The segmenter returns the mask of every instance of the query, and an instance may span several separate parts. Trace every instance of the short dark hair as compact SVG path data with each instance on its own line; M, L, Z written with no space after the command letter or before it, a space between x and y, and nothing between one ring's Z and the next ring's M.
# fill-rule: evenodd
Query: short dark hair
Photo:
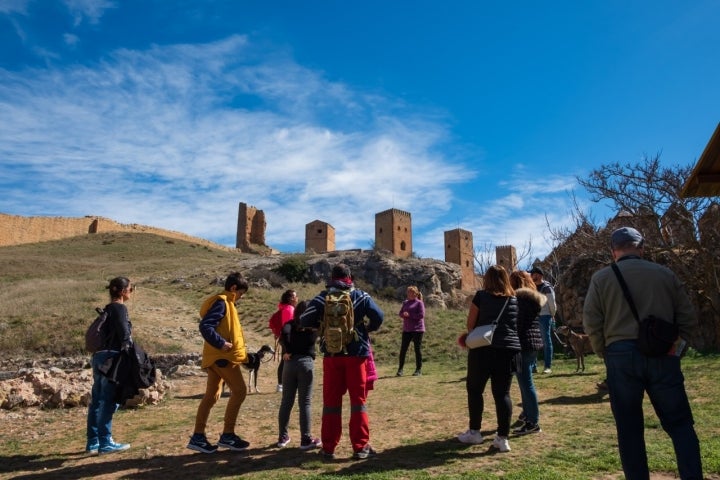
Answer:
M346 264L342 263L337 263L333 268L331 272L331 279L351 278L351 270Z
M237 290L246 291L249 289L248 281L244 278L240 272L231 272L227 277L225 283L225 290L228 291L230 290L232 286L236 286Z
M296 292L292 289L287 289L281 296L281 298L280 303L285 304L290 304L294 295Z

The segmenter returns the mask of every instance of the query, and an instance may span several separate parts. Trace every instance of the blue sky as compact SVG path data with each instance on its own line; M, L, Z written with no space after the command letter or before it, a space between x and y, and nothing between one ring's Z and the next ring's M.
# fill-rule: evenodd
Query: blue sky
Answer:
M717 53L720 1L503 1L306 1L0 0L0 212L17 215L105 216L123 223L140 223L178 231L234 246L239 201L266 211L268 244L286 253L303 251L305 225L318 218L335 226L337 248L369 248L374 238L374 214L392 207L412 213L414 251L423 257L444 259L443 232L459 227L473 232L475 246L532 243L534 256L544 257L550 247L545 218L555 227L570 224L571 192L602 221L613 214L603 205L589 205L574 178L610 162L634 163L660 152L664 165L687 165L696 162L720 119L720 57Z

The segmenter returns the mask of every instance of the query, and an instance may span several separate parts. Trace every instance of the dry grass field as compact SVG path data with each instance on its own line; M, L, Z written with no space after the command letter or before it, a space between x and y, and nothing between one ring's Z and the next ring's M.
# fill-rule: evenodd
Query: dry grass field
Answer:
M557 355L552 374L535 377L540 398L542 433L510 439L512 451L503 455L489 448L496 423L492 401L488 391L482 433L489 438L482 445L466 446L455 440L455 435L467 428L464 354L454 342L464 322L465 312L428 310L427 361L421 377L395 377L400 328L396 314L400 302L380 298L387 315L385 325L373 338L380 377L369 399L372 445L380 452L376 458L354 462L345 431L334 462L323 461L316 452L301 452L298 448L298 417L295 409L290 421L291 444L282 450L275 447L280 396L274 389L276 363L262 364L259 384L261 393L249 395L241 410L237 432L251 443L249 451L202 454L185 449L204 384L204 377L175 378L170 395L157 406L119 410L114 419L114 437L133 446L129 451L101 457L85 455L85 409L0 411L0 478L29 479L162 479L299 478L414 479L418 478L539 479L622 479L615 443L615 432L607 395L594 386L604 375L599 359L589 355L585 373L575 373L575 360ZM2 357L78 353L72 347L58 348L57 342L71 343L89 320L87 312L103 298L102 286L109 275L126 274L139 284L138 292L128 306L138 338L150 353L195 352L200 350L196 310L201 297L218 289L209 280L232 269L244 269L245 256L140 235L0 248L0 298ZM720 356L693 352L683 360L687 386L694 410L707 479L720 479L720 402L716 396L720 376ZM253 289L239 307L250 345L258 346L270 340L266 319L274 310L282 289ZM646 403L646 434L653 479L676 478L672 445ZM319 435L323 365L318 357L313 421L315 433ZM212 413L208 433L212 441L219 435L226 398L222 398ZM304 299L319 291L320 285L293 285ZM519 391L513 385L513 400L519 404ZM15 346L23 341L25 352Z

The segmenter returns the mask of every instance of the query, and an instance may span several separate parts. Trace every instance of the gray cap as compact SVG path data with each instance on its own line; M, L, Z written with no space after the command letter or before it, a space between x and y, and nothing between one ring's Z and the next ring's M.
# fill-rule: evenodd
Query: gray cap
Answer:
M611 236L611 245L614 247L632 245L637 247L642 246L644 241L643 237L639 231L631 227L623 227L614 231Z

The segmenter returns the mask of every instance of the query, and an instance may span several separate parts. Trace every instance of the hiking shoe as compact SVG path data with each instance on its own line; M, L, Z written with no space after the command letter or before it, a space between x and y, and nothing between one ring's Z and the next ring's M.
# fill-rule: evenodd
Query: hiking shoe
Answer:
M421 376L422 374L420 369L417 369L413 374L413 376Z
M205 435L196 433L191 436L187 448L196 451L203 453L213 453L218 450L218 446L213 444L209 443Z
M479 444L483 442L483 438L479 430L468 429L467 431L463 433L458 435L457 438L461 443L470 444Z
M318 448L322 446L322 442L319 438L303 437L301 441L300 449L304 451L313 449Z
M280 436L277 445L280 449L285 447L290 443L290 439L289 435L285 434Z
M519 428L513 430L513 434L518 435L524 435L534 433L538 433L542 432L540 425L527 422Z
M111 438L110 443L106 445L99 447L98 451L99 455L103 455L122 451L130 449L130 444L115 443Z
M543 371L543 374L551 374L552 372L553 371L549 368L545 368Z
M501 452L508 452L511 450L507 437L496 436L493 441L492 446L497 449Z
M366 459L374 456L378 453L369 445L371 444L366 444L362 449L354 452L353 457L355 459Z
M283 386L282 384L278 384L276 388L276 392L283 392Z
M93 454L98 454L99 452L99 441L100 440L96 439L93 441L91 440L86 443L86 450L85 448L86 453Z
M319 451L319 454L326 460L333 460L336 458L334 453L332 452L328 452L325 450L321 448Z
M396 374L397 377L399 377L403 376L403 369L398 369L397 373Z
M223 433L220 437L218 443L218 447L223 447L235 451L242 451L246 450L249 446L249 442L241 439L240 437L233 433Z

